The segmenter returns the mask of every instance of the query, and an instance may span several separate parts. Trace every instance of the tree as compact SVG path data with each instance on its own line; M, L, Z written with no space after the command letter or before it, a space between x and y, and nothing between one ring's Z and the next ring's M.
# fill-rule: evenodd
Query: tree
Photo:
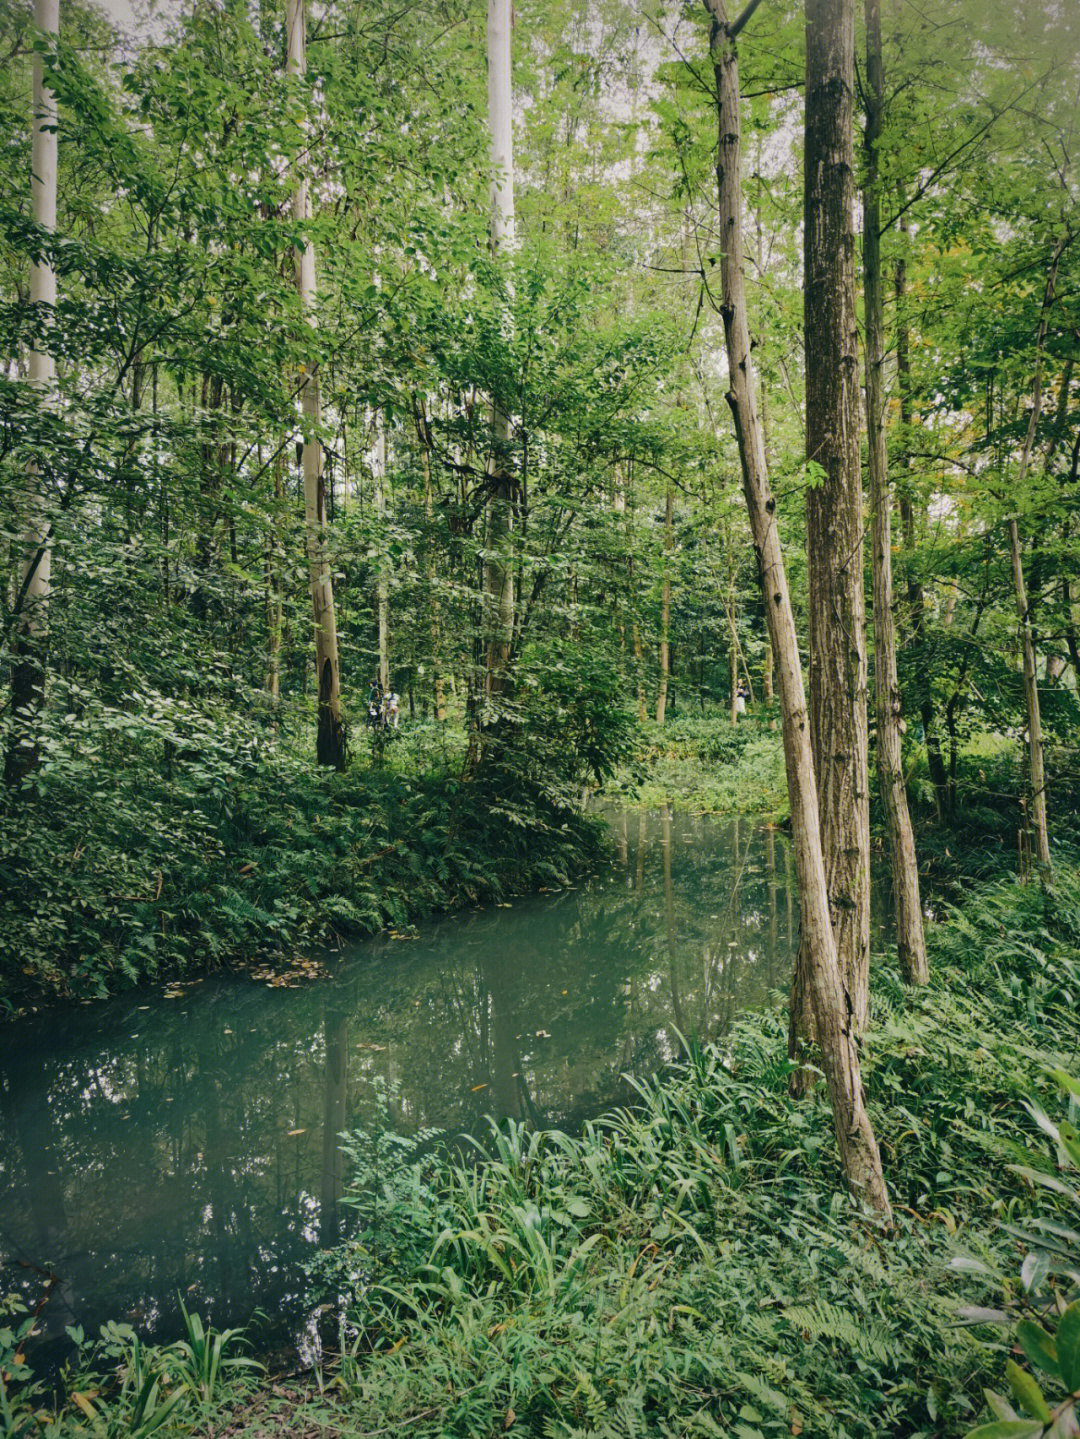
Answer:
M35 459L26 467L27 497L23 545L25 559L19 581L15 605L17 629L11 683L11 707L14 718L5 763L5 780L15 786L37 764L36 717L44 695L52 559L49 493L52 487L47 467ZM31 181L33 221L39 231L31 269L30 302L34 310L35 340L29 356L29 381L47 406L52 399L56 380L51 333L57 290L51 245L56 226L57 202L58 114L55 94L45 79L46 57L53 51L59 30L59 0L34 0L34 25L39 34L33 61Z
M901 699L897 669L893 603L890 500L885 429L884 359L885 350L878 145L881 137L884 100L880 0L865 0L866 50L866 111L863 201L863 279L865 318L865 386L872 535L875 690L878 776L889 830L898 961L905 980L919 985L928 979L928 971L913 828L908 807L901 748Z
M344 770L346 761L345 729L341 705L340 674L331 564L327 551L326 502L323 467L319 365L312 349L313 359L304 365L300 385L304 429L302 459L304 487L305 531L315 635L317 725L316 748L318 764ZM293 216L300 230L295 264L296 284L305 316L314 331L316 323L314 313L316 287L314 242L304 231L311 220L309 184L302 170L293 195ZM305 0L287 0L288 74L302 81L306 73Z
M504 689L514 629L515 588L512 549L512 513L514 486L510 468L510 422L505 400L495 396L492 402L488 505L483 577L486 645L485 688L488 695L499 695ZM494 257L505 257L514 248L515 234L513 133L512 124L512 0L488 0L488 109L491 145L491 247Z
M1049 845L1041 715L1036 666L1035 644L1025 581L1018 521L1014 512L1008 519L1010 557L1019 625L1028 726L1027 740L1032 807L1035 826L1036 852L1040 864L1049 867L1051 862ZM1036 333L1031 409L1020 457L1016 482L1017 492L1023 493L1042 408L1042 364L1049 309L1054 300L1058 268L1068 238L1063 236L1054 246Z
M717 88L719 128L717 178L721 252L722 307L730 389L728 396L738 441L744 491L776 666L793 837L800 896L803 981L823 1062L842 1166L850 1188L889 1220L891 1215L877 1143L864 1106L859 1060L851 1008L833 934L809 726L797 638L756 399L756 385L747 320L742 261L743 253L738 60L735 45L738 22L729 28L722 0L705 0L712 19L710 45Z
M857 342L854 281L853 142L854 0L807 0L804 189L804 340L806 385L807 535L809 574L810 723L818 790L826 875L840 970L856 1034L867 1021L869 982L869 809L867 697ZM807 962L800 953L793 990L793 1054L800 1037L812 1031Z

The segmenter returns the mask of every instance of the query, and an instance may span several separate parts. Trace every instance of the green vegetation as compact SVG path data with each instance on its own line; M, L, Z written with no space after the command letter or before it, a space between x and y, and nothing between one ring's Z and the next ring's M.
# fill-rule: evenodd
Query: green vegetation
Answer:
M212 1418L199 1417L184 1398L161 1432L337 1433L356 1436L403 1426L409 1434L489 1436L506 1426L523 1434L806 1436L961 1435L980 1417L984 1387L997 1389L1004 1362L992 1326L996 1276L1016 1273L1028 1248L1053 1257L1024 1264L1024 1288L1001 1278L1029 1319L1079 1283L1064 1228L1077 1199L1056 1177L1042 1128L1076 1142L1052 1071L1072 1061L1080 964L1080 876L1061 872L1053 887L986 884L932 933L933 980L913 1001L885 963L874 967L873 1027L864 1059L870 1107L892 1181L897 1231L889 1237L843 1194L820 1087L808 1102L788 1096L784 1024L774 1013L745 1016L720 1050L694 1051L668 1073L639 1086L635 1104L587 1126L581 1135L494 1129L479 1150L456 1158L392 1135L352 1135L356 1177L349 1196L361 1226L356 1237L320 1263L316 1283L344 1304L343 1353L303 1383L293 1378L239 1393L226 1373ZM130 1420L134 1364L131 1335L80 1355L57 1416L42 1390L8 1384L14 1434L33 1406L63 1435L85 1432L83 1411L72 1392L93 1385L103 1433L145 1433ZM144 1360L144 1373L170 1374L174 1348ZM196 1391L185 1379L163 1382L163 1396Z
M735 727L727 714L714 712L671 718L661 727L652 722L640 727L632 769L621 778L620 789L629 786L633 802L647 808L657 808L666 803L706 813L751 814L779 821L788 817L788 799L780 733L769 727L764 716L748 717Z
M449 747L444 731L430 724L391 737L379 766L354 764L346 775L313 772L296 741L264 745L249 727L216 728L189 710L182 730L174 717L138 712L96 735L94 721L69 726L34 774L35 803L0 826L0 929L21 967L0 973L0 1000L10 1008L40 997L98 997L141 979L189 974L220 964L243 965L257 959L291 960L299 947L404 925L435 909L482 902L565 881L597 858L605 841L601 822L583 813L570 718L552 742L531 747L529 765L516 762L521 750L470 783L462 779L463 746ZM555 742L564 746L560 771L550 753ZM99 777L105 766L112 776L106 791Z
M58 1394L33 1366L34 1321L12 1302L0 1338L0 1413L6 1436L286 1432L485 1436L959 1436L986 1416L981 1439L1077 1439L1077 1016L1080 1011L1080 239L1076 132L1080 9L1058 0L994 7L969 0L771 0L763 6L629 0L185 0L150 6L133 37L93 0L7 0L0 21L0 1014L17 1044L28 1010L105 998L144 981L307 958L314 946L568 881L597 862L607 841L589 793L666 806L662 901L645 900L643 847L626 934L656 919L667 970L641 968L681 1017L670 805L788 823L802 921L788 1012L743 1016L725 1041L638 1085L637 1102L570 1135L497 1127L479 1151L413 1150L395 1134L352 1134L354 1236L336 1249L348 1015L326 1013L311 1050L326 1062L321 1187L302 1223L329 1243L311 1282L341 1315L340 1352L308 1381L259 1384L240 1337L183 1311L186 1337L152 1348L122 1325L76 1347ZM698 995L706 1022L735 997L743 860L716 906ZM455 995L485 1050L515 1056L513 1012L482 972ZM871 806L896 932L870 978ZM218 1225L231 1222L206 1176L227 1166L217 1114L204 1149L175 1160ZM760 923L777 955L775 832ZM605 971L606 1021L616 1033L629 982ZM62 1127L45 1083L25 1129ZM58 1232L42 1225L33 1257L0 1253L36 1273Z

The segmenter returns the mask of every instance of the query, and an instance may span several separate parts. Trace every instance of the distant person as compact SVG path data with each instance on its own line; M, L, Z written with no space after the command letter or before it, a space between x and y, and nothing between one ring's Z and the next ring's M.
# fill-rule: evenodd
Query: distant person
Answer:
M735 704L735 712L737 716L746 714L746 704L748 696L747 690L744 681L740 680L737 686Z
M383 692L377 675L372 681L369 690L367 705L367 723L370 728L377 728L383 721Z
M387 706L387 719L389 724L396 730L399 726L400 703L398 694L392 690L388 697Z

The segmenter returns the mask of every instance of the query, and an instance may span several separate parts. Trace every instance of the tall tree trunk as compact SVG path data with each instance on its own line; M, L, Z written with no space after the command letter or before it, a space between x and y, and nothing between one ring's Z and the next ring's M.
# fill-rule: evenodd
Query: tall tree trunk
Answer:
M933 788L938 821L943 818L947 808L947 780L933 706L931 677L925 620L925 593L915 562L916 528L914 507L909 489L904 483L899 490L901 533L905 557L906 587L911 637L916 656L916 693L926 752L928 770ZM902 255L895 268L897 382L901 431L905 455L909 444L912 420L909 335L906 307L906 263ZM903 219L900 224L901 234L907 233Z
M26 509L23 548L25 556L17 596L17 620L11 681L11 729L5 763L5 783L16 786L38 762L37 723L44 694L51 577L51 521L46 498L47 488L37 463L28 464L26 478ZM33 64L31 173L32 212L35 224L52 235L56 227L57 195L57 107L55 95L45 83L43 55L35 52ZM36 310L35 319L41 329L49 328L56 301L56 276L50 256L37 259L31 268L30 301ZM55 363L51 354L36 348L29 355L29 382L49 405L55 386ZM59 0L34 0L34 27L49 38L59 35Z
M719 147L717 171L721 261L722 308L730 381L728 401L733 413L740 454L744 490L770 632L776 659L793 842L797 871L807 984L833 1115L841 1163L850 1188L889 1221L891 1214L878 1148L864 1104L857 1044L834 940L822 850L817 793L797 636L756 403L742 266L742 236L738 67L733 35L729 34L722 0L706 0L712 19L711 45L718 96Z
M875 685L878 775L888 821L899 968L906 983L923 984L929 978L915 847L903 771L901 741L902 727L893 606L890 502L884 420L884 310L880 244L881 221L877 147L882 131L884 99L880 0L865 0L866 70L865 184L863 191L863 272L865 323L865 371L872 542Z
M1025 583L1018 521L1015 513L1008 521L1010 552L1022 652L1024 685L1028 716L1028 752L1032 810L1037 858L1043 866L1049 867L1051 863L1048 835L1046 793L1034 635ZM1049 310L1054 298L1058 266L1066 242L1063 237L1055 246L1045 287L1036 335L1034 368L1032 382L1032 406L1021 454L1014 492L1022 499L1039 422L1042 403L1042 364Z
M661 610L661 628L659 649L660 677L656 713L656 723L661 726L665 723L667 704L670 667L670 616L671 594L671 564L673 544L673 491L670 485L666 489L665 508L664 562L664 577L662 583Z
M424 401L417 397L415 407L423 463L425 518L428 530L428 537L424 549L424 571L428 589L431 619L431 657L435 720L440 723L446 719L445 689L442 668L440 607L436 590L434 548L432 531L433 513L433 492L431 458L432 435Z
M273 478L274 496L271 523L268 530L266 560L267 584L266 616L267 628L267 659L266 686L275 716L280 702L280 678L282 635L283 588L282 579L284 563L280 535L285 509L285 455L283 449L273 460Z
M514 628L515 594L512 546L513 482L509 467L510 418L498 399L492 403L492 437L486 537L483 572L485 649L485 691L491 697L504 691ZM513 249L515 237L514 178L512 120L512 0L489 0L487 20L488 52L488 100L491 147L491 245L494 256L505 255Z
M384 412L380 409L375 412L375 443L373 457L374 495L378 540L376 589L378 675L379 683L384 694L388 694L390 687L389 644L389 586L385 542L386 516L387 512L385 486L387 462L387 444Z
M806 0L806 122L804 216L805 255L804 312L807 459L818 477L807 493L811 737L816 767L825 866L839 965L857 1035L865 1028L868 1010L869 952L869 806L867 698L857 343L854 276L853 145L854 0ZM793 1037L813 1034L803 945L793 988Z
M304 426L303 463L306 544L314 622L317 692L317 763L343 770L346 762L346 741L340 691L340 672L331 566L327 551L326 501L320 436L321 404L317 363L304 370L301 393ZM288 74L302 78L306 75L305 0L287 0ZM316 289L314 244L307 237L296 259L296 282L303 310L313 329L315 325L314 308ZM300 177L293 199L293 218L302 226L311 218L307 177Z

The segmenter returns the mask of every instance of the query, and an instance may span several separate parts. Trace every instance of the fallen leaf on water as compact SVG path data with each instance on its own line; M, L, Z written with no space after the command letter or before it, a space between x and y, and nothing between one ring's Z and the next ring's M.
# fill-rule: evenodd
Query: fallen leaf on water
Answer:
M474 1093L478 1092L487 1088L488 1084L486 1082L478 1085L473 1086L471 1092Z
M535 1037L542 1038L546 1039L551 1037L550 1033L543 1029L539 1029L536 1033Z
M306 1128L299 1128L288 1131L287 1137L294 1137L302 1135L306 1133Z

